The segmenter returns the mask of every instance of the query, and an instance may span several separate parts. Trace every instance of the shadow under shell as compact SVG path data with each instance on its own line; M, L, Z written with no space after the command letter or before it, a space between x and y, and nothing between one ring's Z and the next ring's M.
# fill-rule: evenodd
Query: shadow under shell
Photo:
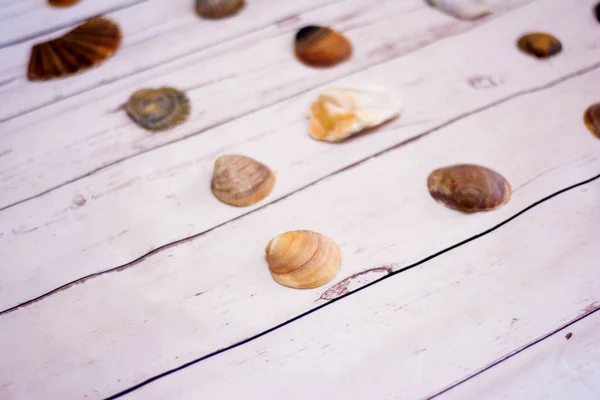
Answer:
M152 131L162 131L167 130L185 122L189 116L191 109L190 101L185 93L173 88L165 87L157 89L145 89L139 90L132 94L127 103L125 108L128 115L142 128Z
M324 67L333 66L346 60L352 55L352 46L349 40L342 34L336 31L326 27L316 26L307 26L298 31L295 38L295 53L297 58L305 64L316 67Z
M523 35L517 42L517 45L520 50L526 54L530 55L537 58L547 58L555 55L561 52L562 48L561 42L555 37L549 34L540 32Z

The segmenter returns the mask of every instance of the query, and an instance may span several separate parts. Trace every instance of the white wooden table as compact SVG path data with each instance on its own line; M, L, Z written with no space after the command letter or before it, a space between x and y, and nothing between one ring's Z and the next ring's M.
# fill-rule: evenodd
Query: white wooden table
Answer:
M0 399L424 399L600 399L600 141L589 133L582 121L583 110L600 99L600 26L591 11L597 0L498 0L495 14L475 22L459 21L428 6L423 0L248 0L248 7L234 19L205 21L195 16L191 0L86 0L69 9L49 9L43 0L0 1ZM313 140L307 135L307 108L323 88L357 84L384 85L404 100L402 117L371 133L334 145ZM66 32L84 19L101 13L120 23L125 39L117 55L98 68L63 80L35 83L25 80L31 45ZM264 246L275 235L293 229L312 229L336 239L343 251L343 267L335 280L319 289L300 291L275 284L264 261ZM481 164L501 172L513 186L512 200L498 211L468 215L444 208L430 198L425 185L427 174L439 166L465 162ZM246 154L269 165L277 175L276 189L267 199L249 208L234 208L218 202L208 190L215 158L226 153ZM133 90L164 85L185 89L194 104L190 121L166 133L148 133L131 122L121 108ZM344 32L354 45L353 59L334 68L314 70L299 63L292 54L294 32L309 23L330 26ZM514 44L521 33L547 30L562 40L563 52L545 61L519 53Z

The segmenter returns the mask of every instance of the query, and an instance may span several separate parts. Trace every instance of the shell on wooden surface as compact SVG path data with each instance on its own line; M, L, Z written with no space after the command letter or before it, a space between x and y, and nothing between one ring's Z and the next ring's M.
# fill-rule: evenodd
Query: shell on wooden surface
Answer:
M557 38L547 33L538 32L524 35L518 39L517 44L518 48L524 53L537 58L547 58L558 54L562 49L562 44Z
M585 111L584 116L584 122L587 127L596 137L600 139L600 102L592 105Z
M594 14L595 16L597 21L600 22L600 1L594 8Z
M275 237L268 243L265 250L268 266L275 281L285 286L300 289L307 289L319 287L332 280L341 267L341 251L339 247L333 240L326 236L315 232L304 230L286 232Z
M56 7L60 7L58 8L64 7L68 7L73 5L79 2L81 0L48 0L48 2L51 6Z
M352 53L352 46L349 40L342 34L334 30L327 27L315 26L307 26L298 31L295 38L295 50L296 56L299 60L308 65L318 67L326 67L335 65L348 59Z
M426 0L427 3L445 13L461 20L474 20L483 17L492 13L490 7L482 0Z
M245 5L245 0L196 0L196 11L198 15L204 18L215 19L230 17L238 13Z
M275 175L267 166L249 157L238 155L225 155L218 158L215 163L211 189L216 198L227 204L240 207L253 205L263 199L270 194L275 184Z
M429 175L427 183L429 192L434 199L449 208L469 213L493 210L503 205L509 201L511 194L511 187L507 180L500 174L488 168L476 165L462 164L436 169Z
M400 103L385 90L377 88L334 88L324 91L311 106L309 114L309 131L311 136L318 140L333 142L341 141L366 129L375 127L398 116L401 110Z
M67 76L96 66L111 56L119 47L121 40L121 33L117 24L106 18L93 18L75 28L61 37L45 42L34 45L32 49L28 70L28 80L45 80Z
M127 114L142 128L152 131L163 131L174 127L186 121L190 113L191 107L189 99L185 93L174 88L166 87L156 89L142 89L133 93L128 100L125 107Z

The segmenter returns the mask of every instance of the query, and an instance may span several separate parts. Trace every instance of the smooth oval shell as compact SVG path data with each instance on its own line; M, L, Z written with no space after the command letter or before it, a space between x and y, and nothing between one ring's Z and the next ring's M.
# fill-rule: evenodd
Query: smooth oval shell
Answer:
M275 237L267 245L265 251L270 271L275 281L281 284L292 288L305 289L315 288L325 284L333 279L341 267L341 251L339 247L333 240L326 236L315 232L304 230L286 232Z
M517 45L520 50L527 54L537 58L547 58L558 54L562 49L562 45L560 41L552 35L545 33L531 33L523 36L517 41Z
M492 13L490 7L481 0L426 0L430 5L449 15L462 20L474 20L490 14Z
M197 14L204 18L217 19L229 17L235 15L245 6L245 0L196 0L196 10Z
M64 7L68 7L73 5L79 2L81 0L48 0L48 2L51 6L56 7L60 7L58 8Z
M435 169L429 176L427 184L429 192L434 199L447 207L469 213L492 210L497 208L509 201L511 194L511 188L507 180L500 174L488 168L476 165L464 164Z
M241 207L253 205L263 199L271 193L275 183L275 175L267 166L249 157L238 155L225 155L218 158L215 163L211 189L214 195L221 201L227 204Z
M600 139L600 102L592 105L585 111L584 116L584 122L587 127L596 137Z
M173 88L167 87L156 89L141 89L132 94L125 106L127 114L142 128L153 131L163 131L174 127L186 121L190 113L191 108L189 100L185 93Z
M333 142L341 141L366 129L375 127L398 116L401 109L400 104L386 90L371 88L338 88L325 90L312 105L309 114L309 131L311 136L318 140Z
M49 41L37 44L32 48L28 71L28 80L47 80L71 75L98 65L111 56L119 47L121 40L121 33L118 25L106 18L93 18L60 37Z
M352 46L349 40L345 36L338 32L327 27L315 26L307 26L298 31L295 38L295 52L298 59L308 65L318 67L326 67L335 65L348 59L352 53Z

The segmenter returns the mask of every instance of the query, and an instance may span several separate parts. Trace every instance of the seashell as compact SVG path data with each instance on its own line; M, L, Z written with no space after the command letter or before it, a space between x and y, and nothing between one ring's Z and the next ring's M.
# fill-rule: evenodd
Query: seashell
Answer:
M227 204L240 207L253 205L263 199L271 193L275 183L275 175L267 166L251 158L239 155L225 155L218 158L215 163L211 189L214 195L221 201Z
M121 33L118 25L106 18L93 18L75 28L61 37L36 45L32 48L28 71L28 80L46 80L71 75L95 66L109 58L119 47L121 40Z
M239 12L245 5L245 0L196 0L196 11L199 16L211 19L218 19L232 16Z
M189 99L185 93L173 88L167 87L156 89L142 89L133 93L128 100L125 107L128 115L142 128L152 131L163 131L174 127L186 121L190 113L191 107Z
M463 164L436 169L429 175L427 184L430 193L433 198L447 207L469 213L492 210L498 208L509 201L511 194L511 187L505 178L493 170L476 165Z
M345 36L338 32L327 27L315 26L307 26L298 31L295 38L295 52L298 59L309 66L322 67L326 67L335 65L349 58L352 53L352 46L349 40Z
M79 2L81 0L48 0L48 2L51 6L56 7L60 7L58 8L64 7L68 7L73 5Z
M562 45L560 41L552 35L545 33L530 33L532 34L527 34L518 39L517 44L518 48L525 53L538 58L547 58L558 54L562 49Z
M482 0L426 0L428 4L449 15L462 20L474 20L483 17L492 13L490 7Z
M398 116L401 109L400 105L386 90L371 88L339 88L337 89L329 89L322 93L312 105L309 114L309 131L311 136L318 140L333 142L341 141L366 129L375 127Z
M594 14L598 22L600 22L600 1L594 8Z
M596 137L600 139L600 102L592 105L588 108L584 114L584 122L587 127Z
M275 237L268 243L265 250L269 268L274 280L282 285L293 288L304 289L316 288L325 284L333 279L341 267L341 251L339 247L333 240L326 236L315 232L304 230L286 232Z

